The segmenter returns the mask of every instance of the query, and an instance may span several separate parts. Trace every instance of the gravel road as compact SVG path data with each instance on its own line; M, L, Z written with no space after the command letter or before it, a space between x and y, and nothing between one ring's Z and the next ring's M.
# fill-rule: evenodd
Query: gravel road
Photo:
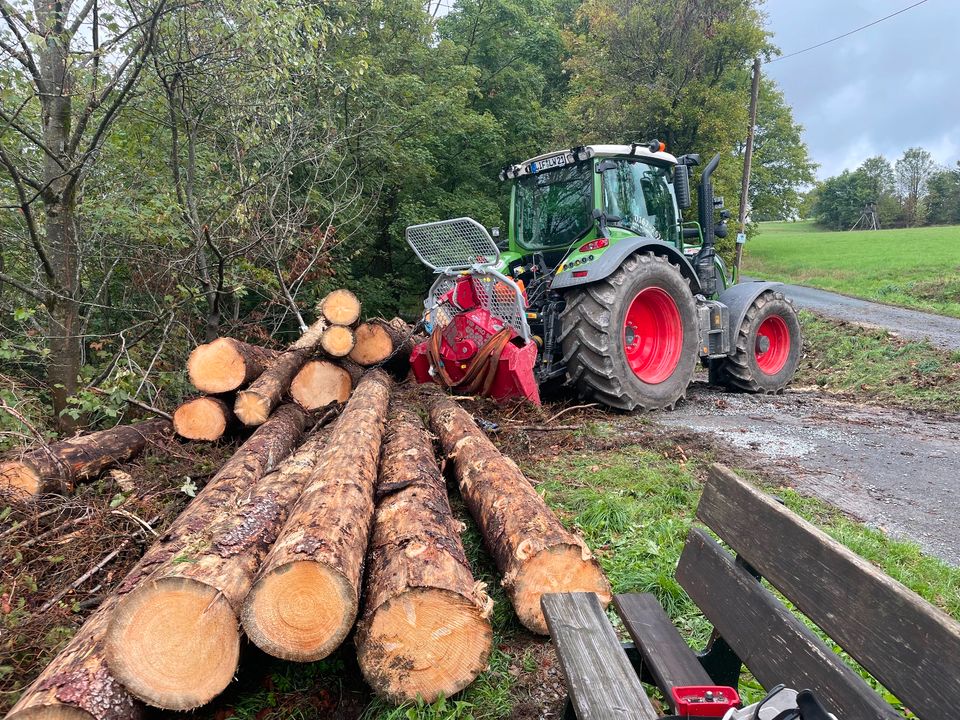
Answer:
M863 521L894 536L916 541L927 552L959 567L960 561L960 418L940 418L898 409L880 408L840 401L815 391L792 391L782 396L735 395L695 382L686 401L673 412L654 416L660 424L706 432L734 447L744 466L779 472L792 479L798 491L818 496Z
M960 319L896 307L867 301L813 288L787 284L785 292L798 308L807 309L826 316L868 327L883 328L894 332L906 339L925 340L936 346L951 350L960 350Z

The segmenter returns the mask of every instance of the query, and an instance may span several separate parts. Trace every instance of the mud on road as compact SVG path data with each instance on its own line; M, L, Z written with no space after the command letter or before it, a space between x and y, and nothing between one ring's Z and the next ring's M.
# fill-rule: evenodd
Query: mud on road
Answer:
M666 427L680 427L709 434L735 452L740 466L787 477L800 493L815 495L851 515L898 538L914 540L928 553L960 567L960 417L938 416L905 410L863 405L832 398L816 390L794 389L781 396L737 395L696 382L690 389L687 401L673 412L653 416L654 421Z

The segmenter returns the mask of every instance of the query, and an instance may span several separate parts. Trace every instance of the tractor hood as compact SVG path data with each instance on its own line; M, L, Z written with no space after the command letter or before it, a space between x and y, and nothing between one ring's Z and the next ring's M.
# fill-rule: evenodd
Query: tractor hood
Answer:
M664 151L653 151L645 144L632 143L634 144L603 144L579 146L564 150L553 151L531 158L520 163L504 167L499 174L499 180L512 180L516 178L584 161L594 157L638 157L652 159L675 166L678 162L675 156Z

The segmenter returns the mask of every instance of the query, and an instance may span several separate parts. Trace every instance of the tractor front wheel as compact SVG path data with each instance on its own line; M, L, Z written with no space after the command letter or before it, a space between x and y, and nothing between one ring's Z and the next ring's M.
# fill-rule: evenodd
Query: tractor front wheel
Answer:
M748 309L736 336L736 345L731 356L715 362L710 379L725 385L732 390L755 393L776 394L781 393L794 377L802 352L802 338L799 320L793 305L781 292L769 291L760 295Z
M672 408L685 393L698 358L696 305L688 283L677 267L664 258L648 252L630 255L612 276L567 293L562 319L562 342L569 380L583 397L591 397L611 407L630 411Z

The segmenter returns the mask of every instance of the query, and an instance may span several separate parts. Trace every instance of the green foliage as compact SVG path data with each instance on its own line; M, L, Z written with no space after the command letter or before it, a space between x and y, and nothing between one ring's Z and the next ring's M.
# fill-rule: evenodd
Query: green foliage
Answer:
M743 159L729 150L743 147L747 125L752 59L775 51L769 42L758 5L748 0L721 0L705 3L695 0L665 3L654 0L587 0L577 12L578 26L568 31L570 86L563 137L569 142L598 141L638 141L655 137L665 141L669 150L677 153L700 152L705 161L718 151L724 156L714 177L716 194L724 196L736 215ZM752 197L762 214L796 212L799 185L810 181L813 168L789 109L772 83L765 80L758 113L759 131L754 171L759 181ZM727 254L734 248L735 232L717 244Z
M875 156L864 161L856 171L846 171L819 184L810 216L815 216L819 222L833 229L841 230L850 229L860 219L867 204L874 202L881 227L910 227L927 224L947 224L960 222L960 163L955 170L937 168L929 152L921 148L909 148L893 166L884 156Z
M762 77L758 101L754 151L754 158L751 165L750 202L751 216L754 221L781 219L791 219L799 215L802 198L801 189L815 182L816 164L811 161L807 148L802 139L802 126L794 122L791 110L782 93L773 82Z
M876 301L960 317L960 264L957 253L957 227L938 227L846 232L828 232L810 222L793 223L761 223L758 235L747 244L745 252L744 274L817 287Z

